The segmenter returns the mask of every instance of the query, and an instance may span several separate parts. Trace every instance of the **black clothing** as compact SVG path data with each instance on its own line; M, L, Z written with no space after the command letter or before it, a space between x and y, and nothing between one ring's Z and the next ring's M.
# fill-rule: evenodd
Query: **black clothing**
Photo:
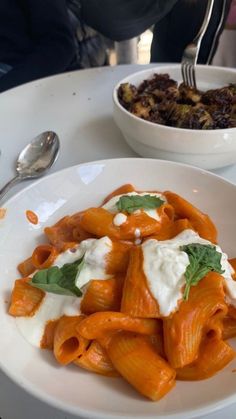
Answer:
M139 35L154 24L160 21L172 8L179 0L81 0L81 15L85 22L92 27L105 36L116 41L126 40Z
M78 19L96 30L108 38L118 41L125 40L137 36L154 24L154 34L151 53L151 60L158 62L179 62L186 45L193 40L201 25L205 12L207 0L0 0L0 63L8 64L14 68L0 78L0 92L28 81L68 70L96 64L95 53L98 45L90 43L90 36L86 37L82 29L82 39L75 45L75 28L69 18L67 10L68 5L72 3L78 13ZM222 15L222 5L226 2L220 34L230 6L231 0L215 0L213 16L206 34L203 40L199 58L199 63L206 63L209 58L212 42ZM104 55L101 55L100 60L104 62ZM81 57L85 57L84 64Z
M113 42L107 39L102 35L89 26L82 20L81 15L80 4L78 0L67 0L68 11L72 29L74 37L75 51L75 58L71 66L71 70L102 66L108 64L108 49Z
M151 61L160 62L180 62L185 47L193 40L201 26L204 16L206 10L207 0L97 0L81 0L81 15L85 22L108 37L117 41L121 41L138 35L151 26L155 24L151 53ZM210 59L212 59L230 7L231 0L226 0L226 6L223 11L224 0L215 0L212 16L208 29L203 39L198 62L203 63L207 63L211 50L212 42L223 12L224 16Z
M203 21L208 0L197 0L193 1L179 0L172 9L160 22L155 25L151 53L151 61L156 62L180 62L184 49L194 38L197 34ZM231 0L226 0L225 9L223 8L224 4L224 0L215 0L210 23L204 37L203 38L199 54L198 61L199 64L205 64L211 62L218 44L219 37L222 31L230 8ZM221 27L216 38L216 44L212 45L216 31L221 20ZM222 12L224 13L224 18L222 19ZM211 51L212 46L213 50Z
M13 66L13 69L0 79L0 92L15 86L32 80L64 71L70 64L74 57L75 49L65 0L0 0L0 62Z

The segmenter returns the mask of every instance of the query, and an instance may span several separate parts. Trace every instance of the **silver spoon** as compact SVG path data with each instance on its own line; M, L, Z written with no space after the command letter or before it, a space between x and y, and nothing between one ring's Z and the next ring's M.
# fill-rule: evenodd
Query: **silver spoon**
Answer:
M0 201L11 187L24 180L29 179L37 178L44 175L46 171L50 168L57 159L60 145L58 135L52 131L47 131L42 133L33 139L21 152L18 157L16 164L16 176L7 183L0 191Z

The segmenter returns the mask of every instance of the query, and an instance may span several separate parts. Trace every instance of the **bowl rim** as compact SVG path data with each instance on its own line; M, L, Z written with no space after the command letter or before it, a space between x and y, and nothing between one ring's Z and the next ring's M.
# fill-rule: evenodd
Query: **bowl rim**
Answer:
M118 89L121 84L127 82L131 78L141 74L150 73L155 73L157 69L159 73L162 73L162 70L175 69L180 69L182 65L178 64L172 64L168 65L158 65L154 67L150 67L143 70L132 73L119 81L114 87L112 96L113 100L113 104L122 112L124 112L126 116L145 125L154 127L158 127L158 129L168 130L173 131L178 130L182 132L188 133L192 133L204 135L212 135L222 133L222 135L228 133L233 133L236 131L236 127L220 129L209 129L205 130L174 127L163 125L146 120L139 117L133 114L124 108L119 102L117 93ZM228 73L232 74L236 76L236 69L232 68L218 66L202 65L197 65L196 67L205 71L210 72L215 70L219 71L223 73Z

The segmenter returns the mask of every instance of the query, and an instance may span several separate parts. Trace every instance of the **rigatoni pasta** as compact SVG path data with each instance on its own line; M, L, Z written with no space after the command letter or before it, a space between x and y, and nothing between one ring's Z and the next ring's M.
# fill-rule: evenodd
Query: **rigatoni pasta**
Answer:
M203 278L197 287L192 287L188 301L183 301L178 311L173 314L172 317L163 320L163 330L165 346L165 352L170 365L175 368L181 368L193 362L198 358L199 350L207 324L216 314L223 319L227 313L227 305L224 300L223 279L219 274L210 273Z
M65 366L69 364L108 377L121 376L143 396L155 401L160 399L174 387L176 380L200 380L210 377L222 369L236 356L226 339L236 336L236 259L229 260L217 243L217 232L213 221L181 196L169 191L138 191L129 183L118 188L107 196L99 207L88 208L71 216L67 215L52 226L44 229L48 241L36 247L28 258L17 266L23 278L15 280L8 314L16 317L16 323L21 333L30 343L43 349L51 350L59 364Z

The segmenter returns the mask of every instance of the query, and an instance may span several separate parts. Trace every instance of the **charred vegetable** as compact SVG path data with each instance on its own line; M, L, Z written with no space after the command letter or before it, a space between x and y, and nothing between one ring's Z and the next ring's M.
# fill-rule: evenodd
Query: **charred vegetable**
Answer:
M178 85L176 81L170 78L168 74L155 74L152 78L144 81L137 87L127 83L121 84L118 90L118 97L121 104L129 111L136 116L154 123L181 128L196 129L219 129L236 127L236 84L232 84L218 89L209 90L205 92L190 88L183 84Z

